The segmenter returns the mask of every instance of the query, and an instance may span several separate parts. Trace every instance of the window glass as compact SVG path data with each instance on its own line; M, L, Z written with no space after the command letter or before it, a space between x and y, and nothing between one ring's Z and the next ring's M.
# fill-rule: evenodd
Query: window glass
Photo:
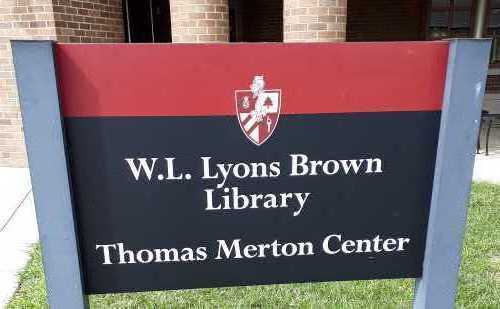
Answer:
M493 9L492 8L491 13L489 20L489 27L494 28L500 28L500 9Z
M432 6L435 7L446 7L450 5L450 1L448 0L432 0Z
M472 5L472 0L455 0L454 3L455 7L471 7Z
M448 26L448 22L449 12L447 11L433 11L431 14L430 27L446 27Z
M471 15L469 10L461 10L459 11L455 11L453 16L453 20L452 27L455 28L468 28L470 25L470 19Z

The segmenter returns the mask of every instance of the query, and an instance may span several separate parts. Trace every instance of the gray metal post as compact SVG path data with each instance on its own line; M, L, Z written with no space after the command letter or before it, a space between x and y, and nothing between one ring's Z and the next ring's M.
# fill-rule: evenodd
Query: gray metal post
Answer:
M80 268L75 223L71 197L67 162L64 141L54 61L53 42L49 41L13 41L12 46L15 69L21 105L24 130L30 169L39 233L42 247L43 261L49 304L51 308L84 308L88 307L87 298L84 293L82 275Z
M422 278L417 279L414 300L414 308L454 308L463 239L474 161L476 143L477 139L488 66L491 40L457 39L450 41L449 56L438 146L431 205Z

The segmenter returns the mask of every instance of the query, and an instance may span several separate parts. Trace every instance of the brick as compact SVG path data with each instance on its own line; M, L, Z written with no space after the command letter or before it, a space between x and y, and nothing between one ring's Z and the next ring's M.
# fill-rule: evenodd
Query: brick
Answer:
M21 20L24 21L32 21L36 20L36 15L34 14L25 14L21 15Z
M308 27L308 24L292 24L291 27L291 31L306 31Z
M228 12L228 7L226 6L216 6L216 12Z
M312 42L319 41L324 42L341 41L345 41L346 8L346 4L345 0L284 0L284 42Z
M71 1L70 4L70 6L75 8L79 8L83 7L83 2L79 1Z
M228 0L171 0L170 4L172 31L172 41L179 43L225 42L228 41L229 33Z
M316 15L306 15L304 16L299 16L298 18L298 22L301 23L317 23L319 21L319 17Z
M301 7L313 7L318 6L318 0L299 0L297 5Z
M73 29L79 29L79 24L76 22L66 22L67 27Z
M313 23L308 25L308 30L327 30L328 26L326 23Z
M214 20L200 20L197 22L197 26L200 27L215 27L216 25L216 21ZM187 21L190 22L196 23L195 21Z
M82 7L88 9L93 9L93 4L88 2L83 2L81 6Z
M213 19L218 20L222 19L222 16L224 16L220 13L206 13L206 18L209 19Z
M29 27L32 28L42 28L47 26L47 22L43 21L33 21L29 23Z
M324 16L318 16L318 21L320 22L329 23L336 22L336 16L334 15L328 15Z
M28 7L28 12L31 13L35 13L44 12L44 7L42 6L32 6Z
M318 6L323 7L334 7L339 6L338 1L334 0L319 0L318 2Z
M78 11L77 8L71 7L65 7L65 12L68 14L74 14L76 15Z
M318 16L318 19L320 16L324 16L329 14L329 8L323 7L312 7L312 8L307 9L308 15Z
M65 6L56 5L55 7L54 5L52 9L54 13L66 13L66 9Z
M226 28L210 27L212 28L207 28L207 32L208 34L223 35L227 33L227 29Z
M225 42L229 42L229 34L226 34L222 35L217 35L216 38L217 42L223 43Z
M13 7L11 10L12 13L15 14L19 14L28 13L28 7Z
M199 35L197 36L199 41L204 42L213 42L217 41L217 37L214 35Z
M319 37L322 38L338 38L339 36L338 37L338 32L334 31L322 31L324 32L319 32Z
M290 15L306 15L308 10L306 9L308 8L295 8L288 10L290 13Z
M333 30L345 32L346 28L346 24L344 23L329 23L327 29L328 30Z
M216 20L216 26L219 27L228 27L229 25L229 21L227 20Z

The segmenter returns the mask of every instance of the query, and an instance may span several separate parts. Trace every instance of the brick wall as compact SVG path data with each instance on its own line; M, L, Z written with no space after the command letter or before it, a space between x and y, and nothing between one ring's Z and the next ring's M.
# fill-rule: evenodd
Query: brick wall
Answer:
M347 0L284 0L284 42L325 42L344 41L346 36L346 26Z
M124 42L122 10L122 0L0 0L0 166L21 167L27 166L20 111L10 48L10 39L27 39L56 40L64 42Z
M172 25L172 42L179 43L229 42L229 23L228 0L170 0L170 10Z
M53 0L54 5L53 7L57 38L60 42L85 43L99 43L124 42L124 35L122 5L122 0Z
M17 95L17 89L15 81L10 46L10 39L55 39L56 37L54 20L52 10L52 0L0 0L0 166L9 166L22 167L26 166L26 157L22 129L21 117Z

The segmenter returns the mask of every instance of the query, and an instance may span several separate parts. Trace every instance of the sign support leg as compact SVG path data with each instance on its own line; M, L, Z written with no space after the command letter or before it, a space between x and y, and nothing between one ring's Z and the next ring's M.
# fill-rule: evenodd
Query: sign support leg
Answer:
M476 144L480 120L482 103L485 87L491 41L474 39L456 39L450 41L449 56L436 162L431 205L427 236L422 278L417 279L415 287L414 308L454 308L463 239L469 195L470 191Z
M74 211L72 204L69 174L65 148L56 77L54 57L54 46L52 41L12 41L12 47L22 113L26 146L28 155L39 232L42 249L44 270L47 289L48 301L51 308L88 308L88 302L83 290L83 276L81 272L78 250Z

